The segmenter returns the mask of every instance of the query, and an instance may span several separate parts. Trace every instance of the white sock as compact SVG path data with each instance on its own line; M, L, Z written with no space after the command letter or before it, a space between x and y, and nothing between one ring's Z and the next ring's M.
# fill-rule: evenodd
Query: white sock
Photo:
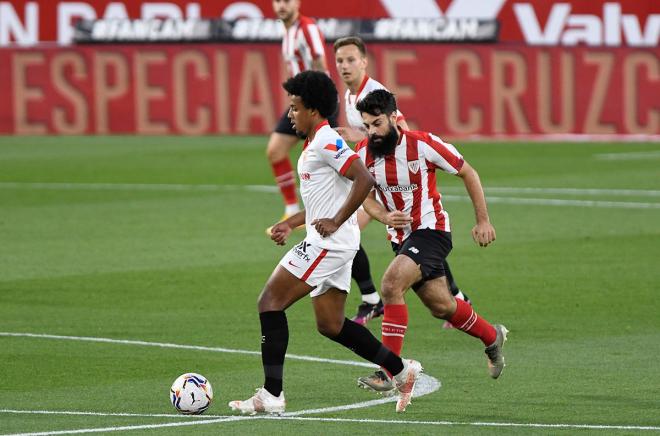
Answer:
M380 301L380 297L378 293L377 292L373 292L369 294L362 294L361 297L363 302L374 305L378 303Z
M461 292L463 291L459 291L455 296L455 298L461 299L461 300L465 301L465 295Z
M285 214L289 216L291 216L299 212L300 210L298 204L292 204L290 205L286 205L285 210Z

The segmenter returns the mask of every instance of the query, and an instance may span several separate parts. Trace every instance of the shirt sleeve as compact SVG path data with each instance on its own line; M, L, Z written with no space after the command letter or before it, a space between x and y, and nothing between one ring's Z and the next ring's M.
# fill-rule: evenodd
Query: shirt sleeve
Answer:
M438 137L429 133L424 139L424 155L426 159L437 167L450 174L457 174L463 166L464 160L462 156L454 146L443 141Z
M312 58L315 59L325 56L324 38L318 27L316 23L310 22L305 23L301 26L306 44L310 47Z
M319 147L319 153L322 159L337 172L343 176L346 172L354 160L359 159L357 154L341 139L336 139L335 143L327 143Z

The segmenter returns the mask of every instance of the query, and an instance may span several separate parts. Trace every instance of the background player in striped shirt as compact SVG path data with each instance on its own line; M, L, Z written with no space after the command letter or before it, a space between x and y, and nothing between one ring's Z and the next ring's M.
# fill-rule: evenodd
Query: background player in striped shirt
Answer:
M395 98L389 91L374 90L357 103L356 108L361 114L369 138L359 143L355 149L376 180L376 188L364 202L364 208L372 216L387 225L388 235L396 255L384 274L381 291L386 306L382 326L383 343L395 353L401 353L408 320L397 317L400 309L405 306L404 295L410 286L435 317L449 321L458 329L480 339L485 346L490 376L498 379L505 365L502 349L508 331L501 325L493 325L478 315L469 304L452 296L445 279L444 260L452 249L449 216L442 206L441 197L436 185L436 169L462 178L474 208L476 223L472 230L473 239L484 248L495 240L495 230L490 221L482 186L478 174L454 147L431 133L397 129L397 108ZM364 387L387 392L393 388L390 380L382 371L359 379L358 384ZM380 202L376 201L375 194L379 196Z
M349 125L345 127L340 127L336 129L345 140L357 143L367 137L361 115L355 105L370 92L377 89L387 89L381 83L368 76L367 71L368 60L366 46L361 38L354 36L337 39L334 45L335 64L340 77L347 88L344 98L346 117ZM368 257L361 244L353 263L353 269L352 274L361 291L362 301L353 320L364 324L374 317L382 315L384 311L383 305L374 285L370 270ZM469 298L460 290L454 279L449 266L445 260L444 267L450 291L457 298L470 302ZM369 223L372 218L365 212L359 209L358 218L361 230ZM397 109L397 126L403 130L409 130L403 114ZM402 307L398 316L407 319L407 306ZM452 328L451 322L445 321L443 327Z
M273 8L275 13L284 25L285 31L282 42L282 55L291 78L302 71L313 70L327 72L327 68L324 44L325 40L314 20L300 14L300 0L273 0ZM267 147L267 156L285 204L284 219L298 212L299 208L296 190L296 179L289 156L289 152L299 139L292 127L285 111L270 136ZM334 113L329 117L330 125L336 126L336 117ZM265 231L270 235L270 227Z
M258 304L262 335L261 348L265 382L255 395L244 401L232 401L228 404L232 409L251 414L259 412L284 413L286 404L283 391L283 368L288 341L288 328L285 310L301 298L311 295L318 330L321 334L353 351L365 359L382 366L395 375L394 382L399 393L396 411L404 411L412 396L414 385L422 370L420 363L412 360L404 360L385 347L365 327L344 318L344 307L347 294L350 289L350 272L352 260L359 246L360 234L355 213L374 185L374 180L363 163L328 124L327 119L337 109L337 91L330 77L320 72L308 71L298 74L283 84L289 94L290 106L288 113L294 128L306 139L298 164L304 210L273 226L271 238L282 246L295 227L305 224L307 233L305 239L286 254L273 272L259 297Z

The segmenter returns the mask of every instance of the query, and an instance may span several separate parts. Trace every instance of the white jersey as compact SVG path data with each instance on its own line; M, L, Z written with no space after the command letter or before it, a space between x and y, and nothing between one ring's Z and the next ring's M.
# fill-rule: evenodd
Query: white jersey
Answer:
M282 43L282 54L291 78L302 71L312 70L312 61L320 57L325 57L325 40L316 23L313 19L300 15L298 19L289 29L285 29L285 32Z
M388 90L387 88L379 82L365 75L365 76L356 94L352 95L348 89L345 94L345 108L346 116L349 126L356 128L364 128L362 118L360 113L356 108L356 104L372 91L380 89ZM397 121L404 119L403 114L397 110Z
M333 218L345 202L352 187L352 181L343 176L354 160L358 158L357 154L351 150L335 130L330 127L326 120L315 128L316 132L314 138L311 142L305 141L302 153L298 161L297 168L300 180L300 192L306 213L305 219L307 236L305 240L322 248L333 250L359 250L360 234L355 213L340 226L338 230L329 237L322 238L311 223L316 219Z

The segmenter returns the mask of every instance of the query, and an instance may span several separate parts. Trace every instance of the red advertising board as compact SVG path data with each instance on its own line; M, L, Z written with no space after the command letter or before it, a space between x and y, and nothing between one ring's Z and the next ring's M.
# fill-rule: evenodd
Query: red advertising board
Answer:
M159 45L56 47L41 49L0 49L0 134L97 134L118 133L157 134L268 133L285 107L285 98L279 84L285 79L278 46L272 44L250 45L206 45ZM401 108L412 127L433 131L444 136L487 135L592 134L660 135L660 48L531 47L520 45L486 45L372 44L371 73L396 94Z
M303 1L302 13L319 18L331 17L344 18L421 17L436 17L497 19L501 25L500 40L504 42L519 42L535 45L644 46L651 47L658 46L660 41L660 2L653 0L616 1L598 0L569 0L562 2L538 0L362 0L338 0L331 2ZM13 0L0 2L0 47L15 43L30 45L46 41L56 41L62 44L69 44L73 33L71 23L76 19L169 17L178 18L203 18L274 17L270 0L237 1L233 0L206 0L188 1L184 0L116 2L107 0L67 1L57 0L47 1Z

